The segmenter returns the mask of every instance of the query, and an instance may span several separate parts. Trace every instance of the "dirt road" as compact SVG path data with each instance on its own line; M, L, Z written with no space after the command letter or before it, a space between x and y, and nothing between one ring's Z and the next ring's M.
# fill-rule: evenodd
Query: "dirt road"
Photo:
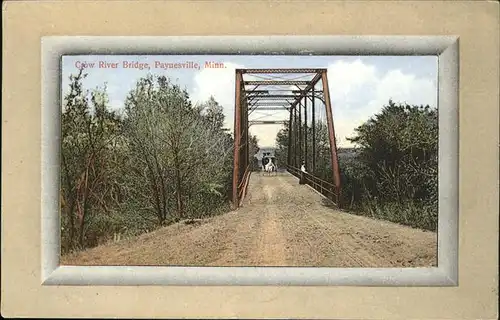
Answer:
M188 225L180 223L134 238L63 257L62 265L178 265L201 266L307 266L340 267L424 267L436 265L437 245L437 234L382 221L341 212L328 207L322 196L306 185L299 185L296 178L287 173L281 173L277 176L265 176L255 172L251 177L248 194L243 207L234 212L204 220L197 224Z

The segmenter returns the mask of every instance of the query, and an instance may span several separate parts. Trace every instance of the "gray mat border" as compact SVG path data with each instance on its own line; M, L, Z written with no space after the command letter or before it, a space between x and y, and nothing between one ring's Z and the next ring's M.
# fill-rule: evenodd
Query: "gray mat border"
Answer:
M86 37L52 36L42 38L42 181L41 202L42 224L41 237L42 285L231 285L364 286L458 286L458 105L459 49L457 36L265 36L151 37ZM439 155L439 211L438 234L438 267L432 268L314 268L292 267L171 267L97 266L93 267L73 266L60 266L59 170L61 85L61 56L79 54L214 54L226 55L243 54L320 55L438 55Z

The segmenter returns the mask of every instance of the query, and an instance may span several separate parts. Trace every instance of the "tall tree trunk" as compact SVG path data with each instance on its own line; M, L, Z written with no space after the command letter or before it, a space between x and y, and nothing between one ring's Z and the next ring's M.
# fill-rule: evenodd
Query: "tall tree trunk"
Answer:
M93 160L89 160L89 164L87 166L85 174L85 178L83 186L83 190L82 209L82 214L80 219L79 232L79 244L81 248L84 248L84 240L85 240L84 236L85 220L88 209L88 204L89 188L88 184L89 174L89 170L90 162Z
M68 218L69 222L69 248L67 249L72 249L74 248L75 234L75 222L74 211L76 202L74 198L70 197L69 201L68 199L69 205L65 207L65 214Z
M177 210L180 217L183 218L184 216L184 211L182 197L182 182L181 175L180 162L178 156L178 150L175 150L174 153L175 178L176 180L176 190L177 206Z
M63 153L62 158L62 164L64 169L66 186L65 190L67 200L65 201L67 205L64 213L67 217L69 221L69 250L73 249L75 238L75 232L76 234L74 211L76 203L75 195L72 194L73 187L71 181L69 170Z
M350 209L352 209L354 204L355 198L355 193L356 187L355 189L355 185L353 182L352 189L352 193L351 198Z
M159 163L157 154L155 154L154 157L158 174L158 178L160 183L160 192L159 192L161 196L161 210L162 221L163 223L166 219L167 215L167 194L166 187L164 179L164 173L162 168L161 168Z
M159 223L159 225L162 225L164 221L164 217L162 214L160 199L157 186L156 181L155 173L148 161L147 162L148 171L150 172L150 176L148 180L149 180L154 199L154 204L156 208L157 215Z
M86 197L83 201L83 213L81 217L79 228L79 245L82 250L85 246L84 245L85 240L84 236L85 230L84 231L85 225L86 212L88 208L87 201Z

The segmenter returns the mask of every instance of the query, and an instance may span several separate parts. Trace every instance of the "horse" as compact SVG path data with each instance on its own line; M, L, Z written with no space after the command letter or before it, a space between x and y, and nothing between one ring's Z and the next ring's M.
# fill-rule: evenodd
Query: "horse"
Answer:
M273 163L271 159L270 159L268 163L266 164L264 168L266 170L264 171L268 173L268 176L269 174L270 176L272 172L278 173L276 171L276 167Z

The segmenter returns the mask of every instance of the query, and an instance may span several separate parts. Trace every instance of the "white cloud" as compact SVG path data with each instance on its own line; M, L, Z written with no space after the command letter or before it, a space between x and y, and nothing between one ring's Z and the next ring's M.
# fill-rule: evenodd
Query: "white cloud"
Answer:
M330 91L335 128L339 146L351 146L345 138L353 135L354 129L380 110L383 105L391 99L397 102L406 102L412 104L428 104L436 107L437 91L436 79L419 78L414 75L395 69L384 73L374 65L364 63L360 58L352 62L340 60L327 66ZM212 95L224 108L226 127L232 130L234 121L235 69L239 68L252 67L228 62L224 62L225 68L203 69L195 73L192 87L188 89L193 102L204 102ZM122 108L127 93L133 86L139 74L137 71L114 71L94 70L86 80L88 88L93 88L95 83L107 82L111 108L116 110ZM261 147L274 145L276 136L281 127L280 125L255 125L250 128L250 132L258 137ZM255 111L249 118L253 120L287 120L289 115L285 112L265 111ZM63 86L67 89L69 81L66 76L63 80ZM250 76L245 74L245 80L251 80ZM322 109L323 119L325 113Z
M345 138L354 135L354 129L380 110L391 99L396 102L406 102L410 104L428 104L436 107L437 99L437 88L435 80L426 78L418 78L412 74L405 74L398 70L393 70L381 75L374 66L366 65L360 59L353 62L346 62L340 61L328 66L328 74L335 128L339 146L352 146Z
M397 102L407 102L411 104L425 104L436 105L437 89L435 80L415 77L415 75L403 73L399 70L392 70L384 74L380 73L375 66L366 64L358 59L352 62L338 61L327 67L329 84L334 120L336 134L339 139L338 146L352 146L345 138L354 134L354 129L380 110L382 106L391 99ZM194 79L194 85L192 96L194 101L205 101L212 95L223 106L226 119L226 126L232 130L234 119L234 90L235 68L244 68L244 66L231 63L225 63L226 69L204 69L197 73ZM257 135L261 147L274 145L276 136L282 126L276 125L257 125L250 127L251 134ZM286 120L289 115L285 112L260 112L256 111L248 118L252 120ZM324 119L324 110L322 118Z
M110 109L115 111L119 111L123 110L124 106L124 100L118 99L113 99L115 100L111 100L109 104L110 105Z
M361 60L357 60L351 63L340 60L332 65L328 66L328 79L331 95L336 98L348 101L349 99L356 90L360 90L367 84L372 83L377 81L376 76L376 71L374 66L365 65Z
M211 94L223 107L225 116L225 126L232 131L234 128L234 109L235 105L234 101L235 95L235 69L244 68L244 66L228 62L224 62L225 69L204 69L197 73L194 78L194 87L191 95L193 102L203 102L210 98ZM281 127L280 125L255 125L250 127L250 133L257 136L260 146L274 146L275 142L276 136ZM274 116L265 116L271 112L261 112L255 111L249 116L249 120L282 120L287 118L287 112L272 112ZM245 75L245 80L256 80L249 75Z
M234 115L235 77L235 69L244 68L244 66L232 63L226 62L224 64L225 68L217 69L212 69L206 68L197 73L194 78L194 87L191 93L192 100L195 102L203 102L207 100L212 96L223 106L225 117L226 127L233 129Z

